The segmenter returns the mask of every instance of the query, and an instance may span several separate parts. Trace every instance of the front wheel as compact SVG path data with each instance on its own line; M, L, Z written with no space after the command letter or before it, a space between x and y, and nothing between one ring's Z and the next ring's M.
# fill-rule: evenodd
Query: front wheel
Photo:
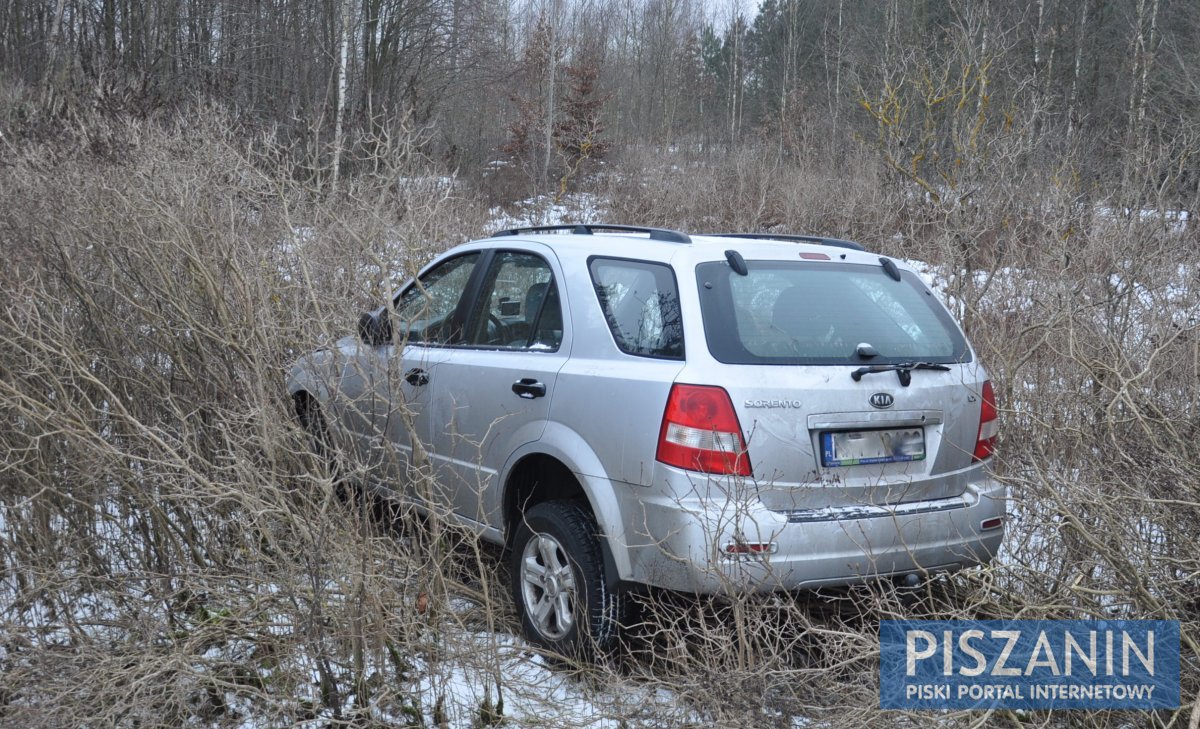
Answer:
M512 549L512 591L525 635L534 643L564 654L574 654L607 649L616 642L618 627L618 596L606 588L604 565L595 522L587 510L575 502L553 501L534 505L517 526Z
M296 409L301 426L308 435L312 455L326 471L333 483L335 493L341 501L349 501L349 494L343 473L344 469L321 406L315 399L304 393L295 395Z

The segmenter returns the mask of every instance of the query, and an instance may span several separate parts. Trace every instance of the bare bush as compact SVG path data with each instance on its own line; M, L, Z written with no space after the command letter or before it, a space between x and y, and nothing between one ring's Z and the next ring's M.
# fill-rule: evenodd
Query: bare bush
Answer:
M783 156L772 147L749 146L735 151L642 148L625 150L614 169L599 177L596 185L603 197L610 201L614 218L686 229L692 232L803 232L836 236L854 233L870 243L888 237L898 229L900 207L892 200L881 197L879 164L867 155L835 163L831 156L814 154L812 159L798 160Z
M1014 494L1007 543L995 566L938 578L909 593L881 584L815 596L753 596L734 589L720 599L640 594L623 653L587 664L542 656L514 636L501 560L436 517L420 520L402 508L371 519L375 504L340 486L366 481L370 461L347 452L334 473L313 451L285 393L285 369L297 356L352 331L353 320L434 251L478 234L488 223L465 189L413 153L411 128L368 140L335 194L308 185L313 170L270 139L236 143L219 111L163 123L93 119L57 144L6 142L0 181L0 240L7 258L0 275L0 481L0 725L26 726L536 725L594 724L792 726L799 718L830 727L927 723L930 717L879 712L877 621L889 617L1168 618L1183 624L1183 710L1136 717L1143 724L1180 726L1196 714L1200 491L1200 266L1193 227L1172 209L1126 211L1125 195L1103 203L1058 172L1026 170L973 199L939 206L894 184L869 154L841 167L745 151L702 161L676 149L625 156L598 182L617 219L694 230L784 230L856 237L889 254L925 259L993 373L1005 415L999 468ZM1089 711L1081 714L946 714L937 719L948 725L1011 723L1121 726L1128 715ZM1153 180L1164 159L1145 158L1131 180Z
M2 275L0 398L5 453L0 511L1 723L25 726L105 725L176 726L192 721L278 725L318 719L334 723L390 717L420 723L432 710L412 675L439 634L437 616L449 602L439 563L423 560L424 540L405 540L337 504L330 474L310 453L283 386L287 366L298 354L349 331L358 306L372 305L432 250L460 241L480 213L452 187L402 155L381 155L379 174L346 183L337 197L321 197L298 183L269 139L248 146L232 142L220 115L202 115L163 127L125 123L111 132L127 149L118 161L87 146L26 147L10 158L1 183L6 204L0 224L9 261Z

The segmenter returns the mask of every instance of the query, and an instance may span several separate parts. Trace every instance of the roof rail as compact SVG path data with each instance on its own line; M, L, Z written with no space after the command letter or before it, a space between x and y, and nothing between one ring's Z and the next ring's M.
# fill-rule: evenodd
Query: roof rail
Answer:
M691 239L687 234L673 230L649 227L609 224L562 224L558 225L531 226L507 229L496 232L493 237L531 233L566 231L579 235L589 235L599 231L610 231L647 233L652 240L680 243L692 243Z
M860 251L866 250L861 244L851 241L840 239L816 236L760 233L724 233L722 234L712 234L719 237L738 238L760 240L773 240L793 242L805 242Z

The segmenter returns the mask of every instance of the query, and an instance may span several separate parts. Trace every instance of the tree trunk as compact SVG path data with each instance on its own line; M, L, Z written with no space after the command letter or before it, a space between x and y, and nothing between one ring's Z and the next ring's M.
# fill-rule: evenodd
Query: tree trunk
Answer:
M51 20L51 24L49 40L49 58L45 67L42 80L43 94L49 94L49 86L52 81L51 77L56 75L59 58L61 52L60 48L61 42L60 38L61 24L65 8L65 0L57 0L54 14ZM47 100L50 96L44 96Z
M555 103L556 72L558 49L558 36L557 27L560 4L555 2L549 25L549 48L546 74L545 95L544 156L539 183L539 187L544 190L549 185L549 177L553 151L553 142L554 122L556 114Z
M1066 140L1069 144L1075 132L1075 120L1079 86L1081 78L1082 53L1086 38L1086 30L1088 18L1088 0L1084 0L1080 4L1080 18L1078 28L1078 37L1075 50L1074 66L1067 107L1067 121Z
M331 175L331 183L332 191L336 192L338 184L343 144L343 125L346 102L347 74L348 66L351 13L350 0L341 0L340 50L339 56L333 149L333 157Z
M1152 0L1150 19L1149 39L1142 51L1142 63L1141 67L1140 92L1138 101L1137 120L1138 128L1141 128L1145 120L1148 91L1148 76L1150 68L1154 61L1157 27L1157 16L1159 5L1159 0Z

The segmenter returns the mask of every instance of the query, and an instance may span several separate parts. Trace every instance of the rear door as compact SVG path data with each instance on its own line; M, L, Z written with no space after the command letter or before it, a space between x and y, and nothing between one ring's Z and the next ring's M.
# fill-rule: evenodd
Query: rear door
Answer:
M739 275L723 262L697 266L698 288L709 350L716 362L714 370L681 373L681 380L721 383L730 394L743 429L760 496L768 507L780 510L908 502L957 496L965 489L979 423L981 375L964 338L951 317L915 275L903 271L898 282L877 265L792 260L747 262L748 274ZM852 376L856 370L915 362L934 364L938 369L907 368L904 373L889 370Z
M527 249L494 250L479 281L460 345L448 350L432 379L430 453L444 502L461 515L478 522L495 526L501 525L500 490L494 481L510 455L520 446L538 439L544 430L557 383L558 373L566 361L570 346L557 261L548 248L529 243Z

